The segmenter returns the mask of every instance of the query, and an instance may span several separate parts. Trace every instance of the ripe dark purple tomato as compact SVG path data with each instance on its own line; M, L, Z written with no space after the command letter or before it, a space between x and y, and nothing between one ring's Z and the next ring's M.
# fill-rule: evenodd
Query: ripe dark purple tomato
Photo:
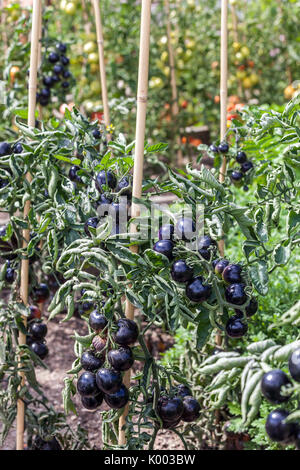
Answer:
M230 176L232 183L235 184L240 184L242 180L243 176L243 173L237 170L233 170Z
M23 147L21 143L19 142L15 144L13 148L13 153L17 154L21 154L23 151Z
M35 342L32 342L30 346L31 350L39 357L43 360L47 356L49 351L47 346L45 343L41 342Z
M170 398L166 396L159 398L157 408L158 414L163 421L164 422L169 422L173 423L182 417L183 409L183 400L179 397Z
M171 268L171 275L174 281L181 283L183 283L187 282L191 280L193 276L193 269L189 266L188 266L184 260L178 260L173 263L173 264Z
M115 174L110 171L101 170L96 177L96 186L99 192L102 192L102 188L104 185L109 187L109 188L113 189L116 187L117 181Z
M212 286L203 284L203 278L201 277L198 277L194 278L187 284L186 289L186 294L189 299L194 302L202 302L208 299L211 294L211 287Z
M185 241L189 241L193 239L196 235L195 230L196 232L196 226L192 219L190 218L182 218L177 221L175 228L175 232L178 238L183 240Z
M98 140L99 139L101 138L101 133L99 129L97 128L93 130L92 133L93 137Z
M195 421L199 418L200 414L200 406L197 400L191 396L188 396L183 399L183 412L181 418L184 422L191 422Z
M11 145L6 142L1 142L0 145L0 157L6 156L11 154L12 151L11 146Z
M43 88L40 92L40 96L47 98L50 98L51 94L51 92L49 88Z
M186 397L187 396L192 396L192 392L190 388L187 386L183 384L179 384L177 387L177 395L178 395L182 398Z
M58 441L55 437L49 440L43 440L40 436L36 436L36 437L32 445L32 449L30 450L49 451L57 451L62 450L62 449Z
M41 317L41 312L39 308L37 306L31 305L30 307L29 305L30 313L30 314L28 318L28 321L30 321L34 319L40 319Z
M106 394L104 397L105 402L113 409L120 409L124 407L128 402L129 398L129 394L128 390L124 384L122 384L120 388L115 392L111 394Z
M220 259L219 261L218 259L214 267L216 275L221 278L222 278L222 274L225 268L229 265L229 261L225 259Z
M216 252L217 246L216 242L211 237L206 235L206 236L201 237L199 241L198 250L199 254L206 260L210 259L211 254Z
M112 369L102 368L97 371L96 376L96 382L98 387L103 393L107 394L111 394L116 392L121 387L122 383L122 376L119 371L114 370Z
M127 319L123 319L118 320L117 325L118 328L114 336L114 339L116 343L122 346L128 346L132 344L137 340L139 333L137 325L133 320Z
M242 164L247 161L247 156L245 152L243 151L238 151L236 157L236 159L237 163Z
M36 302L39 303L45 302L49 297L50 293L48 286L44 283L42 283L37 286L33 288L33 297Z
M69 65L70 61L68 57L62 55L60 59L61 63L65 66Z
M242 281L242 275L241 277L242 270L242 266L238 264L229 264L229 265L225 267L222 273L222 277L225 282L229 284L234 284L243 282Z
M172 241L168 240L160 240L156 242L153 247L153 250L165 256L170 260L172 260L173 256L173 250L174 246Z
M52 80L54 84L59 82L61 80L59 76L58 75L54 73L54 74L51 75Z
M96 217L91 217L85 222L84 226L84 230L85 232L88 237L91 237L91 232L89 231L89 227L91 227L96 229L99 222L99 219Z
M61 88L68 89L70 85L71 84L67 81L63 81L61 85L63 87Z
M5 278L6 282L10 284L11 284L14 282L15 274L15 270L9 267L6 269Z
M57 44L56 46L60 53L64 54L66 52L67 48L66 44L62 43Z
M242 284L235 283L237 284L232 284L227 287L225 291L225 297L227 302L236 305L242 305L246 302L247 298L245 291L245 286Z
M296 349L291 355L289 359L288 368L289 366L289 371L291 375L294 380L300 383L300 349Z
M239 317L235 315L233 315L233 316L229 318L227 322L225 327L227 335L232 338L240 338L246 334L248 330L248 325Z
M29 327L29 333L30 333L34 340L43 340L47 334L47 326L45 323L37 322L33 322L35 323L31 323Z
M55 63L59 61L59 55L55 52L51 52L48 57L49 62L51 63Z
M253 316L257 311L258 309L258 303L256 298L252 297L249 303L245 309L246 316L249 317ZM235 309L236 314L241 317L243 317L243 313L241 310L237 309Z
M173 240L174 236L174 225L170 224L165 224L160 227L158 234L159 240Z
M78 183L82 183L82 181L81 177L77 175L77 173L80 169L80 167L74 165L74 166L71 167L69 171L69 179L74 182Z
M212 144L211 144L209 148L210 151L214 153L218 153L219 151L218 147L216 145Z
M219 152L223 153L227 153L229 149L229 145L225 142L221 142L218 147Z
M266 423L266 432L269 437L272 441L279 442L285 442L292 438L294 433L295 427L294 423L286 423L285 420L289 415L288 411L281 409L276 409L269 413Z
M285 386L287 387L292 385L288 377L282 370L278 369L274 369L264 374L261 381L261 391L263 395L270 403L275 404L279 404L287 401L291 396L285 396L281 394L281 387Z
M123 190L121 194L123 197L123 195L129 197L129 199L132 195L132 192L130 187L130 183L127 177L124 177L120 179L116 187L116 191L119 192L122 190ZM124 188L128 188L127 190Z
M95 355L92 351L87 351L82 354L81 359L81 364L84 370L91 371L95 371L101 368L104 362L104 360L96 356Z
M103 330L106 326L108 322L107 322L106 316L95 310L90 314L89 319L89 324L92 329L97 332L99 332Z
M124 371L129 370L132 366L134 362L132 351L129 347L125 346L124 346L117 349L109 351L107 357L108 361L113 368L117 371Z
M97 394L99 395L93 396L81 396L81 402L84 408L88 409L89 410L95 410L100 407L103 401L103 395L101 392Z
M68 70L64 70L62 74L63 78L66 79L70 78L71 76L71 72Z
M241 171L244 173L248 172L252 167L253 169L253 163L251 161L247 161L241 165Z
M96 380L96 376L93 372L89 371L84 371L78 379L77 384L77 389L80 395L87 396L97 396L99 393L99 391Z

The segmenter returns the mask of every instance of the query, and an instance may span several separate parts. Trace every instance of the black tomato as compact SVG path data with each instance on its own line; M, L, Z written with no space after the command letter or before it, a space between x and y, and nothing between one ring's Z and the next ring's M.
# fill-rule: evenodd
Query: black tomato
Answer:
M166 225L162 225L159 230L158 235L159 240L170 240L172 241L174 237L174 225L170 224L164 224Z
M50 98L51 94L50 89L48 88L43 88L40 93L40 96L47 98Z
M229 149L229 145L225 142L221 142L218 147L219 152L223 153L227 153Z
M55 52L51 52L48 57L48 59L50 63L54 63L58 62L59 58L59 55Z
M33 322L29 327L29 332L32 336L34 340L43 340L47 334L47 326L45 323L37 322Z
M160 240L154 244L153 249L155 251L165 256L170 260L172 260L173 256L173 250L174 246L172 241L168 240Z
M235 315L233 315L233 316L229 318L227 322L225 327L227 335L232 338L240 338L246 334L248 330L248 325L239 317Z
M187 386L183 384L179 384L177 387L177 395L178 395L182 398L186 397L187 396L192 396L192 392L190 388Z
M251 298L249 303L245 309L246 316L249 317L253 316L257 311L258 309L258 304L257 299L253 297L254 298ZM236 314L240 316L241 317L243 316L243 312L241 310L235 309Z
M197 400L190 396L188 396L183 399L183 412L181 418L184 422L192 422L198 419L200 415L200 406Z
M196 232L196 226L194 222L191 218L182 218L177 221L175 228L175 232L178 238L183 240L185 241L189 241L193 239L196 235L195 230Z
M41 303L47 300L50 294L50 293L48 286L44 283L42 283L37 286L33 288L33 297L34 299L37 303Z
M211 254L215 252L217 248L217 245L215 241L211 237L206 235L200 238L198 246L198 251L201 256L206 260L210 259Z
M97 394L99 395L93 396L81 396L81 402L84 408L88 409L89 410L94 410L101 406L101 405L103 401L103 394L101 393Z
M243 151L238 151L236 157L236 161L240 164L244 163L245 161L246 163L247 157L247 156L245 152Z
M102 392L106 394L110 394L114 393L119 390L122 384L122 377L119 371L114 370L112 369L102 368L97 371L96 376L96 382L98 387Z
M157 408L158 414L163 421L164 422L169 422L173 423L182 417L183 409L183 400L179 397L170 398L166 396L159 398Z
M10 155L12 151L10 144L9 144L6 142L1 142L0 145L0 157L7 156L5 155Z
M189 266L187 264L184 260L178 260L173 263L173 264L171 268L171 275L174 281L181 283L187 282L191 280L193 276L193 269Z
M92 133L93 137L98 140L99 138L100 140L101 134L101 133L99 129L97 128L93 130Z
M216 275L221 278L222 276L222 274L225 268L229 265L229 261L225 259L220 259L219 261L218 259L214 267Z
M82 373L77 382L77 389L80 395L87 396L96 396L99 394L99 390L96 381L96 375L90 371L86 371Z
M96 310L95 310L90 314L89 319L89 324L92 329L97 332L102 331L106 326L108 322L105 316Z
M80 169L80 167L74 165L74 166L71 167L69 171L69 179L74 182L81 183L82 183L82 181L81 177L77 175L77 173Z
M277 442L285 442L292 438L296 426L292 423L286 423L285 420L289 415L288 411L281 409L276 409L269 413L267 419L265 429L266 427L266 432L270 439Z
M115 334L114 338L116 343L123 346L128 346L136 341L138 337L139 333L137 325L133 320L127 319L120 319L117 323L118 328Z
M118 371L124 371L129 370L132 366L134 362L132 351L129 347L125 346L119 348L114 350L110 350L107 355L108 361L113 368Z
M233 183L233 184L240 183L243 177L243 173L237 170L233 170L230 176L230 177Z
M85 222L84 226L84 230L87 236L90 237L91 237L91 234L89 230L89 227L95 228L96 229L99 222L99 219L96 217L91 217Z
M60 53L62 53L62 54L66 52L67 48L66 44L62 43L57 44L56 46Z
M225 297L227 302L236 305L242 305L246 302L247 298L245 291L245 286L242 284L235 283L228 286L225 291Z
M124 384L122 384L120 388L115 392L111 394L105 394L104 399L109 406L113 409L120 409L124 407L128 402L129 398L129 394L128 390Z
M96 356L95 355L92 351L87 351L82 354L81 359L81 364L84 370L91 371L95 371L101 368L103 364L104 360Z
M40 319L41 317L41 312L39 308L36 306L32 305L30 306L29 307L30 311L30 315L28 317L28 321L30 321L34 319Z
M229 284L234 284L243 282L242 281L242 275L241 277L242 270L242 266L238 264L228 264L224 269L222 273L222 277L225 282Z
M115 174L110 171L101 170L97 175L96 178L96 186L99 192L102 192L102 188L104 185L109 187L109 188L113 189L116 187L117 181Z
M61 56L60 60L63 65L65 66L69 65L70 61L68 57L64 56Z
M5 278L6 282L10 283L10 284L14 282L15 274L15 273L14 269L13 269L9 267L6 269Z
M68 70L64 70L62 74L63 78L67 79L71 77L71 72Z
M218 153L219 151L218 147L216 145L212 144L211 144L209 148L210 151L214 153Z
M19 142L15 144L13 148L13 153L17 154L21 154L23 151L23 147L21 143Z
M288 387L292 385L288 377L282 370L278 369L274 369L264 374L261 381L261 391L263 395L270 403L275 404L279 404L288 401L289 396L285 396L281 394L281 388L284 386Z
M35 341L31 343L30 347L33 352L43 360L48 354L49 351L47 346L46 344L42 342L37 342Z
M63 89L64 88L65 89L69 88L70 84L68 81L63 81L61 85Z
M241 171L244 173L248 172L252 167L253 169L253 163L251 161L247 161L241 165Z
M300 349L296 349L291 355L289 359L288 368L289 366L289 371L292 377L295 381L300 382Z
M186 294L189 299L194 302L202 302L208 299L211 293L211 287L212 286L203 284L203 278L201 277L198 277L194 278L187 284L186 289Z
M124 178L120 179L117 185L116 190L118 192L122 190L122 195L127 195L125 196L131 197L132 194L130 186L130 183L127 177L122 177ZM128 188L127 190L124 188Z

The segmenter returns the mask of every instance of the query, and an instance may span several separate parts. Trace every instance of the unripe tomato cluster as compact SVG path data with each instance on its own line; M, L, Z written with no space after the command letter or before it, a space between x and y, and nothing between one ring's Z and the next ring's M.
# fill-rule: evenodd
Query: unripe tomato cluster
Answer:
M162 393L158 401L157 408L157 412L162 421L162 427L166 429L174 428L176 426L182 421L188 423L196 421L200 415L200 407L199 403L192 395L190 388L185 385L179 384L170 396L166 391Z
M126 318L119 319L116 324L116 330L113 334L113 340L117 347L110 350L107 346L107 335L108 323L106 317L97 310L93 310L89 317L89 324L92 330L96 332L96 336L93 339L91 349L83 353L81 357L81 365L84 371L77 380L77 390L81 397L82 406L87 409L94 410L101 406L104 399L108 406L113 409L119 409L124 407L128 403L129 397L129 392L122 379L122 372L129 370L132 366L134 362L132 350L130 346L134 344L138 337L139 333L137 325L134 321Z
M275 409L268 415L266 423L266 430L267 434L271 440L282 443L294 443L300 451L300 425L294 422L286 422L286 418L289 416L289 412L284 409ZM264 397L272 404L277 405L287 402L291 397L293 392L289 391L293 384L286 373L279 369L274 369L264 374L261 381L261 391ZM300 349L296 349L290 356L288 366L291 377L298 383L300 383Z
M67 51L67 46L63 43L57 43L54 49L47 55L46 60L42 65L42 85L41 83L37 95L37 102L42 106L47 106L50 102L55 90L58 86L60 90L59 96L61 97L70 89L70 80L72 79L72 75L68 68L70 60L65 54Z
M249 59L250 52L248 47L237 42L233 42L233 46L235 53L234 62L237 69L236 72L236 78L241 81L242 85L244 89L249 89L253 87L258 84L259 78L257 74L253 70L255 64L253 60Z

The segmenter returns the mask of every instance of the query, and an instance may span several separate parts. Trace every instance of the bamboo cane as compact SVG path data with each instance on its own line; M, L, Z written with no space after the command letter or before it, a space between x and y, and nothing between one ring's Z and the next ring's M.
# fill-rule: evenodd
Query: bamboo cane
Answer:
M99 0L93 0L93 3L95 15L96 28L98 49L99 61L99 65L101 85L102 98L104 114L104 123L107 128L110 124L110 120L107 89L106 74L104 56L103 37L103 33L101 19L100 7Z
M133 187L132 196L140 199L142 191L143 166L144 162L144 147L147 103L148 85L149 58L150 38L151 6L151 0L142 0L140 37L140 50L138 76L137 105L136 136L133 181ZM119 420L119 445L126 445L125 428L125 422L128 411L128 404ZM134 319L134 307L127 298L125 313L127 318ZM138 217L139 213L139 206L133 202L131 212L133 217ZM128 388L130 384L131 371L129 369L124 376L124 383ZM131 233L136 233L136 226L131 223ZM131 251L138 252L138 246L131 246Z
M35 126L35 114L36 100L37 78L38 53L39 45L39 24L41 13L41 0L33 0L33 11L32 22L31 45L30 67L29 84L29 93L28 116L28 126L33 127ZM24 446L25 405L22 399L18 399L17 406L17 422L16 445L16 450L23 450ZM21 267L20 298L26 306L28 303L29 259L22 259ZM27 247L30 237L30 228L23 230L23 248ZM23 211L24 220L27 220L30 208L30 201L27 200L24 207L24 213ZM26 344L26 335L21 332L19 332L18 344L21 346ZM24 372L19 372L21 380L21 386L23 386L25 382L25 376ZM30 173L26 173L26 180L30 183L32 179ZM22 359L20 354L19 359L19 368L22 368ZM27 324L26 317L23 317L23 321L25 328Z
M239 42L238 29L238 23L236 11L235 6L232 4L230 4L232 18L233 28L233 34L234 40L237 44ZM242 97L242 88L241 81L239 78L238 83L238 94L241 99Z
M228 17L228 0L222 0L221 5L221 48L220 65L221 69L220 86L220 141L223 141L225 139L227 128L227 93L228 61L227 57L228 51L228 29L227 25ZM219 174L219 181L223 183L225 179L227 163L226 156L224 156L222 162ZM220 255L222 257L224 257L224 239L221 239L218 244ZM217 345L221 345L221 334L217 332L216 341Z
M179 112L178 99L178 95L176 81L175 61L174 52L171 41L171 30L170 11L170 7L169 0L165 0L165 7L167 19L167 30L168 50L169 56L170 76L171 80L172 102L172 115L175 122L175 127L177 136L176 137L178 147L177 158L177 163L179 167L183 165L183 156L182 154L180 138L178 126L178 118Z

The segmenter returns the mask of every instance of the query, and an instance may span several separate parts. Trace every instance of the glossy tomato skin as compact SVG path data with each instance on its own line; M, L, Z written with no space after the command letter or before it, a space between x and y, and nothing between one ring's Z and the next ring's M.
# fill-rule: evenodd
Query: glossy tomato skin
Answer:
M124 371L129 370L132 366L134 362L132 351L128 346L124 346L117 349L109 351L107 356L109 364L117 371Z
M193 302L201 302L205 301L210 297L211 293L211 287L212 286L203 284L203 278L201 277L194 277L186 286L186 296Z
M15 276L15 272L13 268L8 267L5 274L5 279L7 283L12 284L14 281Z
M89 371L84 371L78 379L77 384L77 389L80 395L85 396L94 396L98 395L100 391L99 391L96 380L96 376L93 372Z
M173 264L171 268L171 275L174 281L181 283L183 283L187 282L191 280L193 276L193 269L189 266L188 266L184 260L178 260L173 263Z
M173 258L173 250L174 246L171 240L160 240L156 242L153 247L153 250L165 256L170 260L174 259Z
M91 234L88 227L97 228L98 222L99 224L99 219L96 217L92 217L88 219L87 220L84 225L84 230L87 236L90 237L91 237Z
M43 340L47 334L47 325L44 323L38 322L34 322L30 324L29 329L29 333L30 333L34 340Z
M137 340L139 333L139 331L136 323L132 320L128 319L123 319L123 318L119 320L118 319L117 326L118 328L115 334L114 338L116 343L122 346L128 346L132 344Z
M270 412L267 418L266 425L266 432L270 439L276 442L286 442L290 440L293 436L295 429L295 425L292 423L288 423L284 422L289 415L288 411L281 409L277 409Z
M96 395L97 396L81 396L81 402L84 408L88 409L89 410L95 410L100 407L103 401L103 395L101 392Z
M299 383L300 383L300 348L299 348L292 353L289 359L288 368L289 366L289 371L293 379Z
M227 322L225 327L227 335L232 338L240 338L246 334L248 330L248 328L247 323L246 323L239 317L235 315L233 315L233 316L229 318Z
M89 319L89 324L92 329L97 332L102 331L106 326L108 322L105 316L96 310L95 310L90 314Z
M41 360L45 359L49 352L47 345L45 343L41 342L33 341L30 345L31 350L38 356L39 356Z
M101 138L101 133L99 129L97 128L93 130L92 133L93 137L98 140Z
M217 246L216 241L211 238L211 237L207 235L202 237L201 237L199 241L198 250L199 254L206 260L210 260L211 254L216 252Z
M122 190L123 190L121 195L124 196L128 196L126 197L131 198L132 194L132 191L130 187L130 183L128 178L126 177L124 177L120 179L117 185L116 190L118 192ZM127 188L129 189L124 189Z
M249 317L254 316L258 309L258 303L257 299L253 297L253 298L250 299L250 301L245 310L246 316ZM243 312L241 310L235 309L236 314L240 316L241 317L243 316Z
M236 157L236 161L240 164L244 163L245 161L246 163L247 157L247 156L245 152L243 151L238 151Z
M285 396L281 394L281 388L285 386L287 387L292 385L288 377L282 370L278 369L274 369L264 374L261 381L261 391L263 395L270 403L275 404L279 404L285 402L289 400L290 396Z
M229 261L225 259L221 259L219 260L218 260L214 267L216 275L221 278L222 276L222 274L225 268L229 265Z
M174 237L174 225L170 224L165 224L160 227L158 234L159 240L170 240L172 241Z
M253 168L253 163L251 161L247 161L241 165L241 171L244 173L248 172L249 170Z
M183 384L179 384L177 387L177 395L178 395L182 398L186 397L187 396L192 396L192 392L190 388L187 386Z
M84 370L93 372L101 368L104 362L104 360L96 356L95 355L92 351L87 351L82 354L81 359L81 364Z
M181 418L183 411L183 400L179 397L170 398L166 396L164 396L158 399L158 408L157 410L159 415L163 422L168 422L172 423L176 421Z
M50 296L50 292L48 287L47 284L43 283L42 283L37 286L33 288L33 297L36 302L39 303L45 302L49 297Z
M186 396L183 400L183 415L182 413L181 419L185 422L191 422L195 421L199 418L200 414L200 407L199 403L196 399L191 396Z
M233 170L230 176L230 177L233 183L237 183L241 182L241 181L243 178L243 173L237 170Z
M0 145L0 157L6 156L11 154L12 151L11 146L11 145L6 142L1 142Z
M242 266L238 264L228 264L224 269L222 273L222 279L228 284L232 284L241 283L242 281Z
M80 167L74 165L70 168L69 173L69 179L74 182L78 183L82 183L82 181L81 177L77 175L77 173L80 169Z
M185 241L189 241L193 239L196 235L195 230L196 232L196 226L193 220L190 218L185 217L178 220L175 226L175 232L178 238Z
M227 153L229 149L229 145L225 142L221 142L218 147L219 152L222 153Z
M102 187L107 185L109 188L113 189L116 187L117 181L115 174L110 171L105 172L104 169L97 174L96 179L96 186L98 190L98 191L102 192Z
M21 143L19 142L15 144L13 148L13 153L17 154L21 154L23 151L23 147Z
M122 381L122 377L119 371L116 371L112 369L102 368L97 371L96 376L96 380L98 388L104 393L107 394L111 394L116 392L121 387Z
M122 408L128 403L129 399L129 394L128 390L124 384L122 384L119 389L115 392L111 394L105 394L104 399L109 406L113 409L120 409Z
M59 55L55 52L51 52L48 57L49 62L51 63L55 63L59 61Z
M60 53L64 54L65 52L66 54L67 48L66 44L62 43L58 43L60 44L56 44L58 45L56 46Z
M31 305L30 307L29 305L30 313L30 314L28 318L28 321L30 321L34 319L40 319L41 317L41 312L39 308L37 306Z
M239 284L235 283L237 284L232 284L227 287L225 291L225 297L227 302L236 305L242 305L246 302L247 298L245 291L245 287L243 284Z
M65 66L69 65L70 61L68 57L64 56L61 56L60 60L63 65Z
M209 148L210 151L214 153L219 153L219 150L217 146L213 144L211 144Z

